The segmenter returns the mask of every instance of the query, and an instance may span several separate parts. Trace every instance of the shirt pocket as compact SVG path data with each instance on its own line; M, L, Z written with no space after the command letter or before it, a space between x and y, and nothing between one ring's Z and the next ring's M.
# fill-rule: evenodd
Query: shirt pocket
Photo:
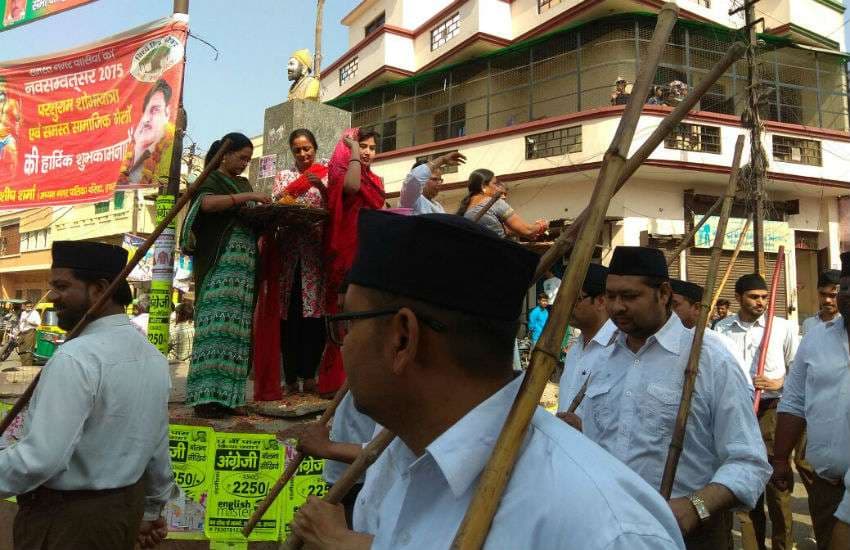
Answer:
M665 437L672 434L681 398L681 388L674 387L656 383L648 383L640 411L643 422L651 432L658 436Z
M603 434L607 431L615 429L613 425L615 408L612 402L611 390L613 386L611 382L595 384L592 381L586 392L584 402L577 412L583 417L583 421L589 420L593 422L598 433ZM584 410L584 414L580 413Z

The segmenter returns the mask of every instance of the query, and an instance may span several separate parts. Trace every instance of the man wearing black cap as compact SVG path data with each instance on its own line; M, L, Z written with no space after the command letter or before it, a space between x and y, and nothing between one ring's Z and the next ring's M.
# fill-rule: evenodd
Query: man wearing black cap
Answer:
M665 258L660 250L640 247L617 247L613 254L606 283L606 302L609 315L620 331L611 345L595 358L592 377L585 399L576 412L582 420L584 433L639 474L654 488L659 489L680 401L693 335L671 311L671 290ZM678 466L669 505L677 519L689 550L713 550L731 548L732 508L753 506L770 474L748 390L739 361L714 332L706 331L700 356L699 368L681 459Z
M17 495L18 510L13 533L16 550L131 550L142 527L139 542L146 546L161 541L166 533L161 513L174 488L168 445L168 400L170 381L167 360L133 328L124 312L132 297L125 282L78 336L62 345L44 368L24 420L24 432L21 440L0 452L0 499ZM127 263L127 252L120 247L92 242L54 242L50 298L56 308L60 328L71 331Z
M704 292L701 286L691 282L671 278L670 283L673 292L672 299L672 308L685 327L690 329L695 327L699 318L700 312L700 308Z
M850 355L847 350L848 335L845 321L850 314L850 254L845 252L841 257L843 266L840 278L842 288L838 298L838 305L841 315L829 322L816 324L802 340L794 361L794 366L787 377L782 397L777 409L778 415L775 437L772 485L785 493L793 487L793 474L789 462L790 455L800 437L807 430L806 459L814 469L806 486L809 497L809 508L819 550L827 550L835 521L834 515L844 493L842 478L850 466L850 426L847 421L850 408Z
M379 211L363 211L359 219L359 251L351 271L343 313L328 320L332 340L343 343L342 355L356 407L399 436L368 471L362 495L378 483L387 488L376 507L357 499L354 524L363 508L376 510L369 523L378 527L370 534L358 534L345 530L341 509L312 498L300 510L293 523L294 532L305 538L310 548L341 548L354 537L365 548L449 548L523 379L512 372L512 349L522 303L537 263L537 256L462 217L434 214L407 218ZM654 491L620 463L540 407L534 415L484 548L618 550L681 548L681 541L672 513ZM493 263L500 265L498 277L492 274Z
M823 272L819 275L817 285L819 308L818 313L808 318L803 322L801 332L804 337L815 325L828 323L841 317L837 304L839 288L839 280L841 273L839 270L830 269Z
M766 323L765 312L768 305L769 295L766 281L759 274L747 274L738 279L735 286L735 295L739 305L739 312L718 323L715 330L733 341L735 347L742 355L745 366L749 367L754 387L762 390L758 414L759 425L769 457L773 456L776 422L776 411L786 374L791 367L799 342L797 326L786 319L774 315L763 375L757 376L760 345L765 332ZM750 514L738 514L742 524L743 545L745 550L765 549L766 524L765 501L771 521L771 534L772 548L780 550L792 550L793 544L791 498L791 491L780 491L775 485L769 485Z
M566 413L572 401L580 391L590 373L589 367L593 364L593 357L609 345L616 331L616 326L609 319L605 303L604 292L608 268L598 264L590 264L579 296L573 310L570 325L581 330L578 340L569 350L564 361L564 371L559 382L559 395L558 416L569 423L573 416Z

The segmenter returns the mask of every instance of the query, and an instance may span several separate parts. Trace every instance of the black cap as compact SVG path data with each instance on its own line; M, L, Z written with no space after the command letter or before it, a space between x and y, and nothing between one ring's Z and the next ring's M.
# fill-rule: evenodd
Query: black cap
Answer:
M591 263L588 268L588 271L583 283L582 289L587 295L596 296L604 292L606 279L608 274L608 268L599 264Z
M76 270L82 270L101 278L111 281L122 271L127 264L128 258L128 251L121 247L104 243L85 241L55 241L52 246L52 268L66 268ZM125 281L123 290L129 294L129 287Z
M842 265L840 276L845 277L850 276L850 252L843 252L840 256L841 261Z
M459 216L446 214L431 214L416 216L402 216L384 211L363 209L360 213L358 223L358 250L348 277L350 283L422 301L447 309L475 316L512 321L517 319L539 259L537 255L512 242L505 240L478 224Z
M839 280L842 274L841 271L832 269L821 272L819 276L817 284L818 287L830 286L839 284Z
M753 290L768 290L766 282L759 274L752 273L750 274L744 275L737 280L735 286L735 292L738 294L742 294L745 292Z
M617 246L614 251L609 267L609 274L616 275L630 275L669 278L666 260L661 250L653 248L632 246Z
M694 283L677 279L671 279L670 282L673 293L683 296L693 302L701 302L703 297L704 291L703 287Z

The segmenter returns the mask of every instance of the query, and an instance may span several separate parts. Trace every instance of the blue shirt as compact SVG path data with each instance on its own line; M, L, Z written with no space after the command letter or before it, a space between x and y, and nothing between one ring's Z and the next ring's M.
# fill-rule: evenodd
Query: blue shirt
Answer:
M438 202L427 199L422 193L425 186L431 177L431 170L427 162L414 168L406 177L404 181L400 192L399 203L401 207L413 209L413 214L417 215L435 213L445 213L443 206Z
M686 329L677 316L672 314L666 323L636 354L626 346L626 333L619 333L612 345L596 356L592 367L593 375L584 400L576 413L582 418L584 434L625 463L653 487L659 490L681 396L685 370L693 337L693 329ZM705 331L697 378L681 456L672 492L674 498L688 495L712 483L721 484L730 490L745 507L753 508L772 472L753 409L749 391L739 361L714 332Z
M850 431L846 413L850 408L850 352L843 320L815 325L803 338L786 382L783 395L777 410L805 419L807 424L807 434L806 459L810 462L819 476L836 481L841 479L850 466Z
M529 330L532 343L535 343L539 338L548 320L549 313L547 309L542 308L538 305L529 313L528 330Z
M516 464L501 501L484 548L488 550L503 549L662 550L684 548L679 529L669 508L660 495L615 459L554 416L539 407L534 415ZM399 439L394 440L368 472L362 494L370 495L371 503L359 497L355 509L355 530L375 535L372 550L412 548L442 550L450 547L522 381L521 375L473 409L430 444L419 458ZM370 491L377 482L390 489L384 491ZM363 510L373 512L364 517Z

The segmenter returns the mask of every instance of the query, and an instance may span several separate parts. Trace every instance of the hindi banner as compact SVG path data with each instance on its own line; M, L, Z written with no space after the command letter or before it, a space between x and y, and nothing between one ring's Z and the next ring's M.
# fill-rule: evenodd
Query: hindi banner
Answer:
M83 48L46 57L0 64L0 209L61 205L104 201L111 197L117 186L132 188L156 185L167 177L170 164L179 98L182 85L185 44L188 28L186 16L176 15Z
M0 0L0 32L61 12L87 4L94 0Z

